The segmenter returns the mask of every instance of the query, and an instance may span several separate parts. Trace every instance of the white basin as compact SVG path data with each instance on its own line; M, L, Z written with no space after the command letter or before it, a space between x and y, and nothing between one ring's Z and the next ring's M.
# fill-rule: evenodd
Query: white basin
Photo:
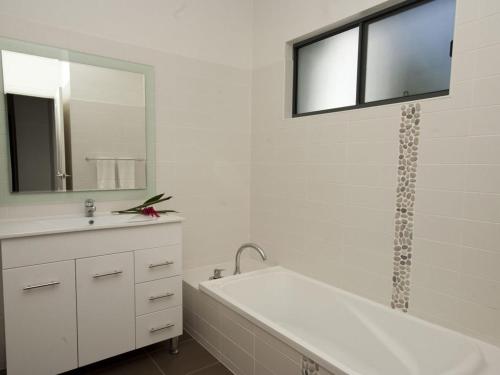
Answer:
M179 222L184 219L174 214L161 215L159 218L140 215L102 213L90 218L82 216L60 216L37 218L21 220L0 220L0 239L12 238L29 236L76 231L95 230L99 229L125 227L157 224L169 222Z
M154 221L158 218L154 218L142 215L134 215L126 214L122 215L114 214L105 214L103 215L97 215L93 217L68 217L46 218L40 221L41 223L52 226L68 228L95 226L119 226L133 223L150 221Z

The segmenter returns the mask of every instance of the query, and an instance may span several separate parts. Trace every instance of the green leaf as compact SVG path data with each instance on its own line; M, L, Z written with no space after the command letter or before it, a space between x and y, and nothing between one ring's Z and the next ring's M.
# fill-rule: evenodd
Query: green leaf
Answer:
M166 201L172 198L172 196L170 196L165 198L159 199L153 202L154 201L152 201L148 203L144 203L138 206L131 208L132 209L139 209L154 205L155 204L165 201Z
M171 199L172 197L173 196L169 196L164 198L163 197L165 193L163 193L152 197L148 199L143 203L137 206L128 209L117 211L112 211L115 213L141 213L142 209ZM161 211L157 211L160 212L164 213L171 212L175 212L177 211L169 210L165 210Z
M143 204L143 205L148 204L149 204L158 200L163 197L163 195L166 193L161 193L161 194L154 196L146 200Z

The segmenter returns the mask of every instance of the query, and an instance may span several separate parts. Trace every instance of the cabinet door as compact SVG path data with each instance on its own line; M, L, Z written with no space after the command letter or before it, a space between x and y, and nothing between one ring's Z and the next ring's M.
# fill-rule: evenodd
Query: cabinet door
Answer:
M135 349L135 319L134 296L133 252L79 259L76 262L78 326L78 339L79 365L81 366Z
M76 297L75 292L75 261L64 261L54 263L3 270L3 277L7 367L9 375L42 374L51 375L69 370L77 367Z

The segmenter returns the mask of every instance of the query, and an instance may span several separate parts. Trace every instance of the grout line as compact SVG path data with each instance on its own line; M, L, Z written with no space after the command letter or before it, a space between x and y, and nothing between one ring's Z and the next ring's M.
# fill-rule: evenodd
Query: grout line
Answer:
M219 364L221 364L222 363L217 360L217 362L210 364L200 368L187 373L185 374L188 375L192 375L204 370L215 366Z
M154 365L160 373L162 375L166 375L165 373L147 350L144 350L149 359L153 362Z

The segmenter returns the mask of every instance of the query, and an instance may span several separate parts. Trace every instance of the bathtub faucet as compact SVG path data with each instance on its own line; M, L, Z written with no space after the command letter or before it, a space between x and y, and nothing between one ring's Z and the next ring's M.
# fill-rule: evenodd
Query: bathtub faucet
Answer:
M246 249L249 248L253 249L259 253L263 261L267 260L267 257L264 251L261 247L256 244L252 243L246 243L242 245L241 245L236 254L235 266L234 275L239 274L241 273L240 266L240 260L242 252Z

